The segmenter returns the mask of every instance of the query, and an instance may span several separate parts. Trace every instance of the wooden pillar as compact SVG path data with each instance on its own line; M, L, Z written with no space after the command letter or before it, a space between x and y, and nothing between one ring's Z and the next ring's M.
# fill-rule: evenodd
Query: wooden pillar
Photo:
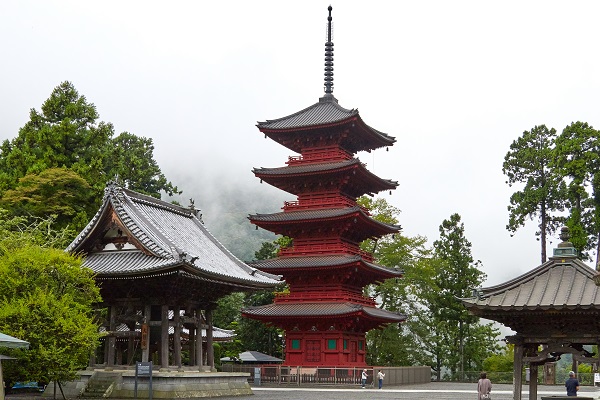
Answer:
M530 371L529 392L529 400L537 400L537 392L538 370L538 365L536 364L530 364Z
M513 383L513 400L522 400L521 394L522 390L522 378L523 356L523 344L515 344L514 351L514 360Z
M196 337L195 332L196 334L196 328L190 328L188 333L189 337L188 341L189 345L189 365L192 366L198 365L196 363Z
M211 307L206 310L206 319L207 325L206 329L207 345L207 363L212 372L214 369L214 359L213 336L213 311Z
M116 358L115 365L122 365L123 363L123 352L122 343L116 342L115 350Z
M149 362L150 347L151 339L150 334L149 323L151 320L151 305L147 304L144 307L144 325L146 325L145 329L146 331L144 334L146 335L145 342L145 348L142 348L142 362ZM141 341L144 341L144 338L142 337Z
M116 328L116 310L115 306L111 306L108 308L109 314L109 332L111 332L111 335L107 337L107 341L108 345L107 344L106 365L107 369L112 369L115 364L115 351L116 339L113 333L115 332Z
M160 355L161 369L168 370L169 362L169 319L168 315L169 307L168 305L161 305L161 348Z
M125 363L127 365L131 365L134 363L135 351L135 341L136 339L134 335L135 331L135 323L132 324L133 328L133 330L130 326L130 335L132 335L128 338L127 345L127 355Z
M3 377L2 364L1 359L0 362L0 400L5 400L4 383Z
M196 332L196 353L195 351L196 357L196 365L198 365L199 371L203 371L203 349L202 328L203 324L202 317L202 313L199 307L196 312L197 321Z
M182 364L181 357L181 326L180 309L177 305L173 310L174 331L173 342L174 343L173 348L173 362L176 367L181 368Z

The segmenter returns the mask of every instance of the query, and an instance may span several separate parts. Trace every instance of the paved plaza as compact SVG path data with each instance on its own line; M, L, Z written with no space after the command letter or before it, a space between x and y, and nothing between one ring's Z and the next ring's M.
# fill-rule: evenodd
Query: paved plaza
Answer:
M365 389L345 387L306 387L269 385L265 386L253 386L254 395L231 397L222 397L217 399L230 400L358 400L385 399L427 400L431 399L440 400L477 400L476 384L462 383L433 382L428 384L393 386L385 387L381 390L370 388ZM492 392L492 400L512 400L512 385L506 384L494 384ZM538 400L543 396L562 395L566 394L563 387L559 385L551 386L543 385L538 387ZM580 389L579 395L600 399L600 388L585 386ZM6 400L41 400L42 396L29 394L10 395L6 395ZM528 400L527 388L525 386L522 393L522 400Z
M254 396L229 397L228 400L238 399L269 400L354 400L387 399L426 400L430 399L441 400L477 400L476 384L462 383L433 382L428 384L393 386L385 387L381 390L374 388L320 387L260 386L253 386ZM512 385L508 384L493 384L492 396L493 400L512 400ZM538 387L538 400L543 396L559 395L563 396L567 393L561 385L551 386L542 385ZM600 398L600 388L588 387L581 387L579 395ZM523 387L522 400L528 400L528 395L527 387Z

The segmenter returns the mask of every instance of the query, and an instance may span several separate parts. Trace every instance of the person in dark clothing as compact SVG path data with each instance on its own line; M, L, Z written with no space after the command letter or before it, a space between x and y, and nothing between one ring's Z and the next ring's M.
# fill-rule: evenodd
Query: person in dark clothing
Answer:
M567 392L567 396L577 396L577 392L579 389L579 383L577 379L576 380L574 371L570 371L569 373L569 377L566 381L565 385Z

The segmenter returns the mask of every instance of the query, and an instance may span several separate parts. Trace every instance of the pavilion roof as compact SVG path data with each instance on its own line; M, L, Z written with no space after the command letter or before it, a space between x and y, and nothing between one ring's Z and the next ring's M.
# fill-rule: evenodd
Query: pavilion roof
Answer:
M156 275L167 269L177 268L192 276L200 276L223 282L242 283L247 286L272 287L279 283L279 277L262 272L247 265L238 259L211 234L198 217L195 209L185 208L123 188L111 182L106 188L102 206L88 224L68 247L67 251L84 255L84 266L91 268L98 278L136 276L147 274ZM95 246L110 228L111 224L117 224L127 238L128 243L134 243L135 248L116 250L97 250Z
M496 311L538 311L547 310L567 312L586 309L600 309L600 290L595 284L593 279L596 271L574 256L552 256L549 261L526 273L502 284L477 290L474 298L461 299L464 305L476 314L487 315Z

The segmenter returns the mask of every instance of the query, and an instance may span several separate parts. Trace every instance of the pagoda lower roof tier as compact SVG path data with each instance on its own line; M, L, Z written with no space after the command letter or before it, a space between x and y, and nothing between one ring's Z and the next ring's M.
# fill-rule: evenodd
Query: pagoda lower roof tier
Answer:
M317 302L313 303L305 302L300 303L275 303L267 305L251 307L242 310L242 315L248 317L270 323L277 326L286 326L302 321L302 323L313 323L313 321L321 320L329 324L333 324L337 321L361 321L355 325L367 326L371 328L377 327L389 323L399 323L406 319L405 315L366 305L347 302Z
M300 154L306 148L328 145L335 143L339 144L341 148L353 154L359 151L369 151L379 148L393 145L395 138L374 129L364 123L356 109L349 110L341 107L333 95L321 97L318 102L300 111L282 118L257 123L257 128L267 136L286 147Z
M400 226L380 222L367 215L360 206L353 207L290 211L270 214L257 214L249 216L250 221L257 226L272 232L294 238L306 238L310 237L317 238L325 232L336 232L339 236L352 241L361 242L368 238L377 238L385 235L400 232Z
M367 170L364 164L357 158L334 162L308 163L277 168L255 168L253 171L256 177L273 186L292 194L297 195L314 191L328 191L336 190L354 198L367 194L372 195L382 191L395 189L399 184L394 181L382 179Z
M251 266L260 270L271 274L287 276L305 276L322 271L336 271L336 273L343 273L344 271L351 270L360 275L368 277L369 283L383 281L387 279L402 277L403 272L399 270L395 270L366 261L361 256L343 255L329 255L325 256L280 257L268 260L253 261L248 263Z

